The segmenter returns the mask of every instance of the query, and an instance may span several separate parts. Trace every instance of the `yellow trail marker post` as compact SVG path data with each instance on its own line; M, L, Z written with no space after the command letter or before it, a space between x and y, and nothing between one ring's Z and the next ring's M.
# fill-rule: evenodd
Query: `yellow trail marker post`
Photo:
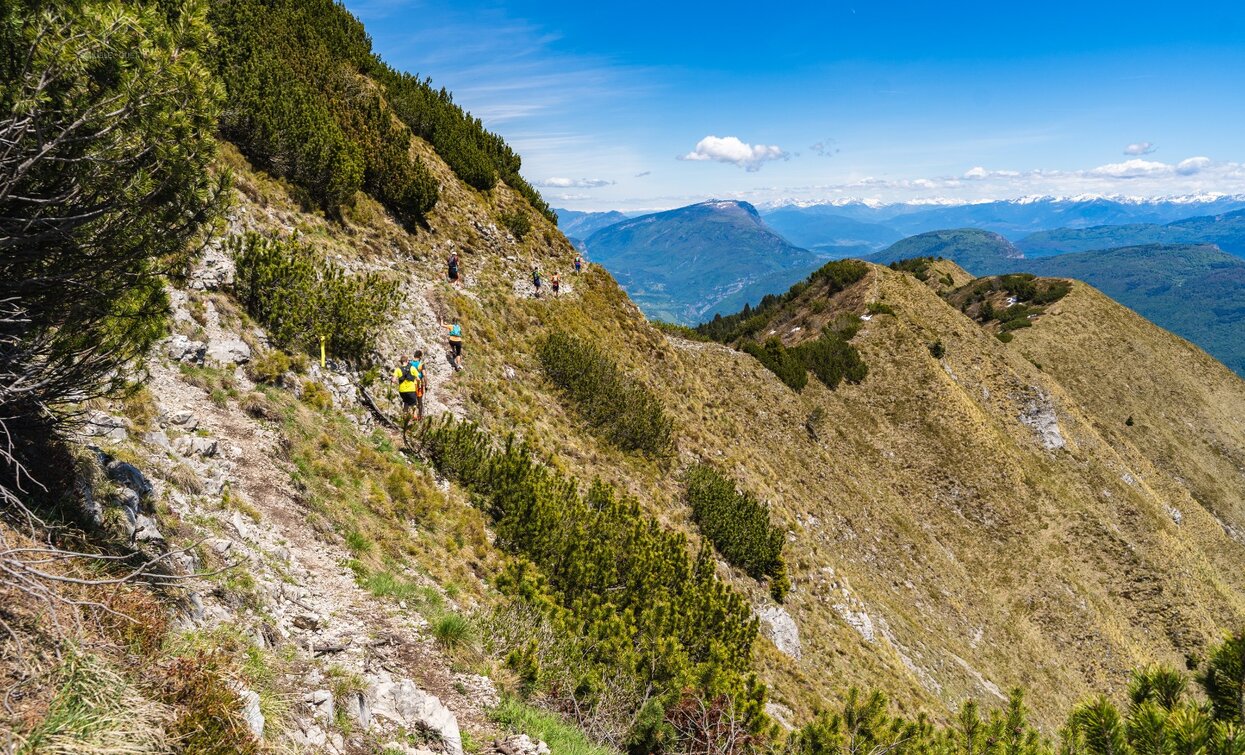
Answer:
M323 369L326 365L326 336L322 335L320 336L321 366Z

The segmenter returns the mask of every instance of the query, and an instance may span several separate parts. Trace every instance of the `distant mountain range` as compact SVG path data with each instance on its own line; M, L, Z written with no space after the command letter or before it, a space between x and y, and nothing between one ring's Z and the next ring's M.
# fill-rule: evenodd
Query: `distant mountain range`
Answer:
M610 270L648 317L682 323L694 323L720 312L728 313L770 292L785 289L814 270L826 257L790 243L766 224L751 204L733 201L711 201L674 210L627 219L596 231L585 240L591 259Z
M944 207L844 205L776 208L763 212L744 202L715 201L629 219L619 213L576 213L558 210L560 223L567 233L595 228L583 241L590 257L610 270L649 317L691 325L756 303L766 294L780 292L829 259L853 256L884 265L911 257L944 257L979 277L1019 271L1084 280L1163 327L1194 342L1245 376L1245 207L1245 198L1198 200L1135 202L1097 198L1024 200Z
M1245 210L1237 210L1217 215L1186 218L1162 225L1154 224L1103 225L1084 228L1063 228L1031 234L1016 243L1030 257L1039 257L1062 253L1114 247L1154 244L1214 244L1224 251L1245 257Z
M904 235L890 226L850 218L836 212L836 208L824 206L805 208L783 208L763 214L764 221L794 244L838 257L859 256L900 240Z
M596 231L608 226L627 220L629 216L618 211L596 212L584 212L562 209L554 209L559 229L573 242L582 241Z
M1057 228L1081 228L1104 225L1139 224L1165 224L1191 217L1220 215L1245 208L1245 196L1213 196L1144 200L1087 196L1083 197L1036 197L968 204L934 205L915 203L877 205L858 202L801 206L787 205L764 210L763 217L778 213L807 215L821 217L833 215L861 222L886 226L904 236L948 228L978 228L993 231L1013 240L1018 240L1030 234ZM817 242L805 241L808 246L815 246Z
M881 265L917 257L941 257L953 260L962 267L975 275L989 274L1014 265L1025 256L1023 252L1000 234L979 229L966 229L931 231L900 240L883 251L864 258Z

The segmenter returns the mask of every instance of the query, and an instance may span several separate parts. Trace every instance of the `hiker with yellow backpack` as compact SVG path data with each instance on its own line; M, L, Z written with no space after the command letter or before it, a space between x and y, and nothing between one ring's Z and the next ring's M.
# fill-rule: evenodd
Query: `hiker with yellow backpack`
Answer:
M426 381L422 362L423 358L423 350L416 350L413 358L402 357L402 364L393 371L393 382L397 384L403 407L403 427L404 431L411 421L420 422L423 418L423 398L426 387Z

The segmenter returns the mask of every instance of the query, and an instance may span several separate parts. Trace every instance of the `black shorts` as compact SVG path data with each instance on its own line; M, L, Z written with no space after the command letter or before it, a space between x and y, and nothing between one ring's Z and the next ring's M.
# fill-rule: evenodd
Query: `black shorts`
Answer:
M409 407L420 407L422 397L413 391L408 392L399 392L404 406Z
M462 341L450 341L449 343L451 352L455 358L462 356Z
M459 277L459 273L457 267L451 267L448 271L448 279L452 281L457 281Z

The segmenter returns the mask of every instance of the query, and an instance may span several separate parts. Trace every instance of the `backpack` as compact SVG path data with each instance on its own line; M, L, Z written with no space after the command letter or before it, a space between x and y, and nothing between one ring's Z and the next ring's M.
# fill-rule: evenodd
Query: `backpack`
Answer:
M449 332L449 337L461 337L461 328L459 324L455 323L452 327Z
M401 367L402 382L414 382L416 386L415 392L418 396L422 396L424 392L424 380L422 366L418 364L409 362Z

